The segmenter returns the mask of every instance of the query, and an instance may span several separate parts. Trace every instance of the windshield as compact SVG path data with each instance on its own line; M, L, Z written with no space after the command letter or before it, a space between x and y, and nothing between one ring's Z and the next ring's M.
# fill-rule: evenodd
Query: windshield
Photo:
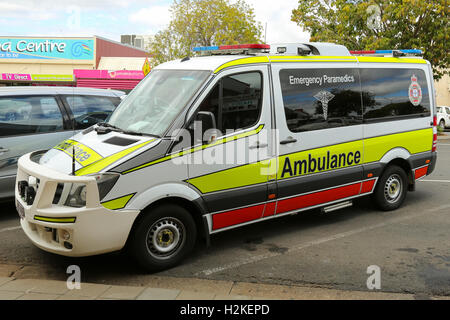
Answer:
M124 99L108 120L108 123L122 130L139 133L160 136L165 132L178 114L183 110L187 103L205 80L211 72L207 71L170 70L154 70L132 91L126 99Z

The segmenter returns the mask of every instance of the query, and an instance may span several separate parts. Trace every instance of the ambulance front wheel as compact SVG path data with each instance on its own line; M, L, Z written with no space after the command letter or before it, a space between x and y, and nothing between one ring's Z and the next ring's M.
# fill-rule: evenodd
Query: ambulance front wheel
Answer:
M136 258L140 265L150 272L154 272L164 270L178 265L194 247L196 238L196 225L190 213L185 209L177 205L171 204L166 204L157 207L146 213L146 214L135 229L132 237L131 246L132 255Z
M394 210L400 207L404 201L406 196L407 190L407 177L405 171L401 167L394 165L389 165L386 169L380 178L378 182L373 196L376 204L381 210L388 211Z

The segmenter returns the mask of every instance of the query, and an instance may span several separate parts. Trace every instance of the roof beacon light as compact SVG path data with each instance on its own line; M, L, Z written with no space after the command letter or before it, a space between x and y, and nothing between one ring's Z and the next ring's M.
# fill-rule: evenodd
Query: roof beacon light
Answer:
M381 57L388 56L398 57L407 56L422 56L423 53L422 50L416 49L400 49L398 50L369 50L355 51L351 51L349 52L353 55L362 55L379 56L383 56Z
M248 54L265 53L270 50L270 45L262 44L245 44L241 45L233 45L213 46L197 47L193 48L193 51L202 55L214 55L237 54Z

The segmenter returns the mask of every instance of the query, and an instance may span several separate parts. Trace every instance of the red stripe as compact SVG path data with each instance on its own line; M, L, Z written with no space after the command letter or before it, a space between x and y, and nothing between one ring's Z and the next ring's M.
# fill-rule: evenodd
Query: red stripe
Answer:
M213 230L219 229L234 225L243 223L261 218L262 216L265 204L254 206L225 212L213 215Z
M243 44L241 45L225 45L219 46L219 50L223 50L240 49L270 49L270 45L260 44Z
M295 197L279 201L277 207L277 214L278 214L295 210L309 207L333 201L357 195L360 193L361 186L361 182L358 183L314 193Z
M426 175L428 170L428 166L426 166L415 170L415 178L416 180Z
M264 217L266 217L271 216L275 214L276 205L276 201L272 201L274 202L267 203L264 212Z
M216 214L212 216L213 222L213 230L219 229L255 220L273 215L305 208L330 202L358 195L358 194L371 192L375 183L376 179L355 183L350 185L339 187L318 192L299 196L283 200L279 200L277 206L275 201L270 202L265 205L263 204L229 211Z
M360 50L356 51L350 51L351 54L374 54L377 52L374 50Z
M361 194L368 193L372 191L375 183L376 179L371 179L373 180L363 181L361 190Z

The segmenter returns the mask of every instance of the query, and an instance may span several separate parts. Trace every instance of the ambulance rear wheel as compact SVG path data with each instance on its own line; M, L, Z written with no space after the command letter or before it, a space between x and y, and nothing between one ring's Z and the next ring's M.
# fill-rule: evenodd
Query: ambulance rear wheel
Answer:
M180 263L194 247L196 238L196 225L190 213L185 209L177 205L171 204L166 204L155 208L146 214L135 229L130 248L134 257L135 257L142 267L151 272L159 271L174 267Z
M401 167L394 165L389 165L386 169L380 178L374 193L374 199L376 204L381 210L385 211L389 211L394 210L400 207L404 201L407 191L407 177L405 171Z

